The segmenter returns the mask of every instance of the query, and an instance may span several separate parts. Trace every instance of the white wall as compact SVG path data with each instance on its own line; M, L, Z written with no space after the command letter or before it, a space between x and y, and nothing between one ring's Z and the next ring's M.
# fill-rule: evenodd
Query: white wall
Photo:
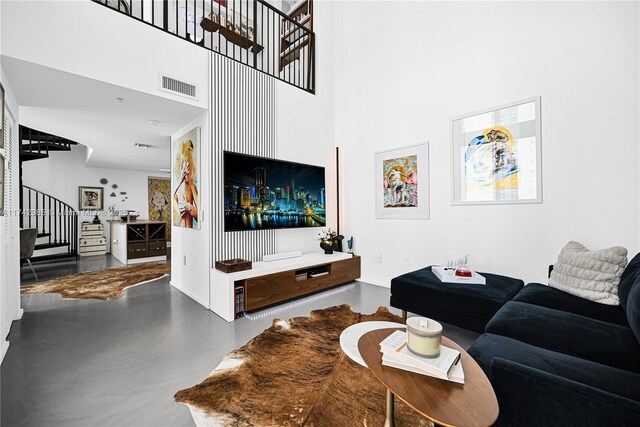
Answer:
M5 162L5 215L0 217L0 363L4 357L10 343L5 339L10 331L12 321L20 318L22 314L19 291L20 284L19 267L19 227L18 216L9 210L7 200L12 199L14 209L18 207L18 163L17 159L18 145L17 131L18 117L18 105L10 83L7 78L4 69L0 68L0 80L5 91L5 112L7 121L12 122L14 135L13 146L9 145L5 134L6 144L2 154L8 158ZM12 185L6 180L10 168L14 178ZM12 149L14 154L14 161L9 163L9 153ZM4 132L8 134L8 128L5 128Z
M526 281L545 281L547 268L567 241L575 239L594 249L623 244L633 256L639 249L640 217L638 183L639 135L639 16L637 3L595 2L339 2L336 7L336 143L345 149L346 234L355 235L356 252L363 256L363 279L388 287L391 277L469 253L471 268L522 277ZM451 170L449 123L451 117L535 95L542 97L543 204L476 206L451 206ZM426 140L430 141L431 220L375 220L374 215L374 151ZM409 256L409 265L400 264L403 256ZM383 263L377 264L376 255L383 254Z
M277 83L277 158L326 167L327 226L336 229L336 221L335 136L335 118L334 114L335 94L335 79L334 75L335 47L334 2L314 2L314 31L316 35L316 87L315 96L284 83ZM278 230L278 251L283 252L301 249L305 252L320 251L319 244L317 240L318 228Z
M112 10L90 1L57 1L1 1L2 13L1 32L2 54L11 57L143 92L206 108L208 104L207 90L208 66L208 52L204 49ZM158 90L160 71L172 77L199 85L201 94L199 101L194 101Z
M78 210L79 206L79 186L104 187L104 206L105 210L112 205L121 210L136 210L141 215L140 219L148 218L148 185L147 181L149 176L169 177L169 173L137 171L90 167L86 167L87 148L82 145L72 146L71 152L61 151L50 153L48 158L23 162L23 184L48 194L70 205L73 209ZM94 216L87 211L79 211L78 227L84 221L92 221ZM105 235L109 243L110 227L106 220L112 218L104 216L100 218L105 226ZM104 185L100 183L101 178L107 178L108 184ZM121 201L125 196L118 193L126 192L127 200ZM112 184L118 184L118 189L112 189ZM109 197L112 192L116 193L117 197ZM106 249L110 251L110 244Z
M212 253L210 223L211 225L211 135L207 112L172 135L172 142L199 125L201 129L200 176L199 200L200 204L200 229L190 229L172 226L172 245L171 284L204 306L209 308L209 274L212 264L210 260Z

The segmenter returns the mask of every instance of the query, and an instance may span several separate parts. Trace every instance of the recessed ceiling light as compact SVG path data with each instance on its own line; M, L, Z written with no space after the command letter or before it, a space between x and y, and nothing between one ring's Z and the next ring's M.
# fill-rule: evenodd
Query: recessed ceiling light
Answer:
M158 126L160 123L160 121L156 120L150 120L150 124L153 126Z
M139 143L134 143L133 145L138 148L143 148L145 149L154 147L152 145Z

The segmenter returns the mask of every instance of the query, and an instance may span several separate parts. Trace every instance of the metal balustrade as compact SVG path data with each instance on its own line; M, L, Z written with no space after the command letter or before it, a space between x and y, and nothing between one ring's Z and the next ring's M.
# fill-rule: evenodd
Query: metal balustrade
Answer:
M37 237L45 239L37 242L35 250L40 250L58 248L63 248L64 252L45 255L36 254L30 259L34 261L73 256L78 255L78 213L69 205L54 197L28 186L22 185L22 196L23 206L20 218L21 228L35 228L37 232Z
M310 93L315 93L315 33L310 29L311 13L299 15L297 21L263 0L90 0L187 41L217 53Z

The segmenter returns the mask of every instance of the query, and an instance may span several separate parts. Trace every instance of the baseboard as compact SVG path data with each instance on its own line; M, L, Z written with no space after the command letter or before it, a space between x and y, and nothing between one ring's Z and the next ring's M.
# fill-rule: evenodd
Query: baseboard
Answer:
M209 306L209 302L202 299L197 296L191 292L187 290L182 286L180 284L176 283L172 280L173 281L170 281L171 286L172 286L189 297L190 298L197 302L204 307L208 309L210 308Z
M9 347L9 341L3 340L2 340L0 344L1 349L0 350L1 354L0 355L0 364L1 364L6 354Z
M359 278L358 281L364 283L370 284L376 286L387 288L390 288L390 284L385 283L380 281L366 278Z

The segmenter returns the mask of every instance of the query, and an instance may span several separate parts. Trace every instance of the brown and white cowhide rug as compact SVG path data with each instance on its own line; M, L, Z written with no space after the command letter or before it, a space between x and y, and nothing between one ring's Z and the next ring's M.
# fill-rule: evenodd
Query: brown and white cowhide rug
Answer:
M125 293L125 289L134 286L155 280L170 275L170 265L162 263L147 263L120 267L110 268L105 270L69 275L47 281L21 287L21 295L49 293L58 293L64 299L96 299L105 300L121 298Z
M385 401L385 388L367 369L354 362L342 352L339 342L340 333L350 325L365 321L402 321L399 317L392 314L383 306L375 314L367 315L353 312L347 304L320 310L312 311L309 317L297 317L287 321L275 319L271 326L244 346L228 354L207 378L199 384L176 393L175 400L189 407L197 426L231 426L235 427L256 426L280 426L376 427L384 425ZM396 426L432 426L431 422L420 416L396 398Z

